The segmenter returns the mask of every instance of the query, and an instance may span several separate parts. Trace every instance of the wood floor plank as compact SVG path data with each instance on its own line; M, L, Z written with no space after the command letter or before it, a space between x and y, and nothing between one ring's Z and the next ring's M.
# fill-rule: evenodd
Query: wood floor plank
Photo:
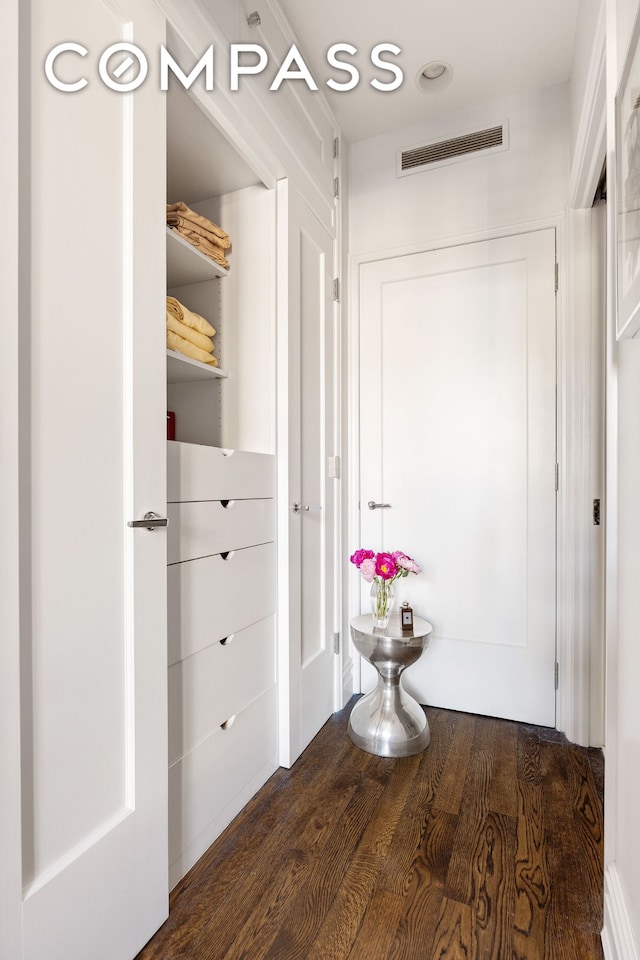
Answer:
M335 822L347 816L347 808L356 789L349 793L334 798L324 797L322 805L308 821L289 849L282 849L280 856L273 859L270 868L272 879L265 889L264 875L256 874L253 883L243 883L243 897L237 902L233 901L225 910L220 923L216 925L217 938L212 927L208 929L206 935L208 943L216 945L215 957L256 958L262 955L270 945L275 935L274 925L269 922L272 917L280 915L294 898L311 862L322 855L330 836L335 828ZM223 950L224 943L228 944L226 954ZM233 922L236 916L240 921Z
M555 731L448 711L427 709L432 731L432 745L420 756L397 760L374 757L357 749L346 736L350 707L332 717L292 769L278 771L172 893L170 919L143 950L137 960L470 960L603 960L599 934L602 922L602 810L603 764L601 752L574 747Z
M524 725L519 726L516 778L533 783L540 783L540 740L538 735L537 728Z
M517 845L515 863L514 960L542 960L544 953L545 935L551 891L551 884L545 840L543 794L542 785L520 780L516 782L518 805L517 828Z
M456 821L454 816L432 809L435 792L440 781L456 728L456 720L450 715L433 727L431 746L422 754L415 782L415 788L408 798L394 837L394 842L385 862L378 885L390 892L405 895L410 883L413 865L428 837L428 844L434 856L441 857L435 845L439 835L439 826ZM446 870L450 853L450 839L448 835L444 843L446 850Z
M332 905L325 918L307 955L307 960L342 960L349 955L375 887L381 869L391 845L398 821L420 765L420 756L415 756L396 761L395 766L400 775L392 778L379 800L375 811L359 843Z
M599 923L603 911L602 868L604 840L603 831L603 810L586 749L577 747L567 750L567 763L569 787L571 794L574 816L578 824L582 849L580 858L585 887L585 894L589 900L589 914L594 915Z
M482 837L488 813L488 795L491 776L491 756L484 751L477 753L470 759L464 785L464 796L453 844L444 892L447 899L471 905L474 880L473 868L470 859L475 847Z
M443 772L439 782L434 800L434 804L437 809L454 814L459 814L466 774L476 729L477 720L474 716L460 713L456 727L456 736L449 750Z
M598 748L588 748L588 756L598 797L601 798L604 796L604 757L602 749Z
M513 866L516 844L516 820L512 818L489 812L473 851L472 860L472 892L471 897L472 917L475 929L476 957L488 960L501 955L512 956L514 932L513 926L515 891Z
M224 957L237 958L248 956L253 960L266 956L278 956L278 949L273 950L273 944L279 935L286 934L290 921L297 935L302 935L300 956L306 956L311 936L330 908L345 872L349 867L361 838L376 810L379 798L391 776L391 768L384 769L375 757L368 769L368 776L350 799L340 817L333 821L333 829L325 836L325 842L305 851L302 869L296 870L294 863L288 875L280 876L280 868L276 867L278 879L265 885L262 877L256 877L248 899L252 910L242 906L246 899L237 897L231 907L232 915L225 911L203 932L203 946L198 955L203 960L220 960ZM236 914L242 917L242 925L234 929L233 920ZM290 943L286 956L296 956ZM291 837L295 850L301 838ZM272 903L271 896L274 892L277 899ZM313 890L313 896L308 896L308 890Z
M336 828L323 849L311 862L309 871L300 885L296 896L288 909L286 917L280 917L280 923L269 923L268 931L274 935L269 948L264 955L272 960L285 956L292 959L307 960L309 950L319 929L331 907L363 833L369 820L373 816L385 784L381 775L367 790L359 791L352 800L357 802L350 821L346 817L336 824ZM379 770L386 773L388 779L393 771L393 761L379 761Z
M387 960L419 960L429 957L429 952L439 920L443 897L443 884L433 876L426 851L422 851L415 860L408 889L404 899L404 910L396 929L391 948ZM444 817L452 816L438 811Z
M405 912L405 902L403 897L383 889L376 889L368 905L356 939L348 956L348 960L372 960L372 958L386 958L393 944L397 928Z
M494 741L492 759L492 772L488 803L489 810L495 813L516 818L518 811L518 801L514 785L517 778L518 724L507 721L493 721Z
M550 898L544 948L544 960L571 960L576 957L599 960L603 955L599 939L593 935L602 927L602 913L592 914L592 905L582 880L581 848L576 820L574 814L567 770L567 752L570 748L565 744L540 741L541 779L543 788L544 820L547 856L550 876Z
M473 941L473 932L472 911L468 905L453 901L445 898L442 903L439 919L435 930L433 947L430 954L424 955L431 960L472 960L475 956Z

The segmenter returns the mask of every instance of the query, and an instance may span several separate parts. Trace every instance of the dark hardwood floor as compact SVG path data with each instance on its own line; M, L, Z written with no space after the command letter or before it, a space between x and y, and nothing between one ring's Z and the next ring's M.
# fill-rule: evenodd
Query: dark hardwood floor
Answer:
M169 918L137 960L400 960L589 960L602 957L603 760L601 752L572 746L557 731L427 707L432 733L431 746L420 756L396 760L373 757L352 745L346 734L349 706L327 723L291 770L279 769L173 892Z

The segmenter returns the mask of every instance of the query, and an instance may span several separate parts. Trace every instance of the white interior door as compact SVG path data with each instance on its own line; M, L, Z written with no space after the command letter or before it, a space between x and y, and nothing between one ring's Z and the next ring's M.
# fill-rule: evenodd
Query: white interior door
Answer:
M20 938L11 960L131 960L167 915L166 531L128 528L127 523L150 510L165 516L166 501L163 300L164 102L152 82L128 96L108 89L97 77L97 56L109 43L127 39L150 52L163 40L163 20L151 0L34 0L21 42L32 63L30 100L23 98L23 118L31 136L21 141L22 215L31 226L21 250L22 264L19 360L21 457L14 467L20 483L20 633L4 639L20 647L20 716L11 733L20 744L20 765L9 772L19 786L21 823L13 819L13 830L21 838L8 874L21 880L12 895ZM89 85L77 93L61 93L46 81L42 66L49 49L68 39L83 41L89 55L63 54L55 67L59 78L70 82L86 75ZM115 71L125 57L121 54L110 65Z
M361 545L377 550L402 550L419 560L424 573L398 581L397 592L435 627L430 647L404 680L420 702L547 725L555 725L556 443L555 230L542 231L363 264L360 275L361 409ZM369 665L363 664L364 686L372 685ZM389 508L368 510L368 501L391 504Z
M284 744L283 763L292 763L331 715L334 705L334 660L335 480L329 477L329 458L334 452L334 312L332 296L333 260L333 240L319 220L285 180L278 184L278 217L287 234L287 271L281 278L279 301L287 327L289 376L287 406L288 451L279 443L279 455L286 458L287 532L280 540L288 545L288 655L287 659L288 683L283 683L289 738Z

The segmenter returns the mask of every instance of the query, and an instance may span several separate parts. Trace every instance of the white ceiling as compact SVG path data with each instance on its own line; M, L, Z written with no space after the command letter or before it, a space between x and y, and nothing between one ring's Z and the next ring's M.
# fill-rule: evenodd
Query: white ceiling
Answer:
M299 41L299 47L317 82L324 91L347 140L355 141L418 122L421 118L453 112L478 103L567 81L570 75L579 0L394 0L279 0ZM386 83L392 76L377 71L368 60L371 47L380 42L396 43L403 51L398 57L384 56L400 64L405 79L398 91L382 93L373 89L368 82L376 76ZM360 82L353 91L331 92L325 81L331 77L343 83L347 75L328 66L325 51L336 42L349 42L358 48L359 55L351 59L340 53L340 59L350 59L360 70ZM416 88L415 78L421 67L431 60L447 60L455 73L449 86L439 93L423 93Z

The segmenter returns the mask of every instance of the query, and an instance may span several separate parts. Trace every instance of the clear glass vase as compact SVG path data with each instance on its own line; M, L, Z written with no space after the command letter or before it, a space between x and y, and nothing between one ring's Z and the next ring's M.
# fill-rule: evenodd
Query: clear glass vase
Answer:
M395 599L392 581L385 580L381 578L375 578L372 582L370 594L373 618L375 628L386 628L394 605Z

